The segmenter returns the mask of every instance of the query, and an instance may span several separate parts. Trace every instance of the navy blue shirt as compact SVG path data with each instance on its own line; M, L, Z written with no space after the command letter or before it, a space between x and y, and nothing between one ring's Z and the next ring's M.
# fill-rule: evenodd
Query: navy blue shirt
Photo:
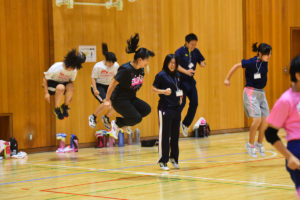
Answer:
M190 54L188 49L184 45L183 47L180 47L177 51L176 49L175 55L178 59L179 65L185 69L187 70L191 69L187 66L189 66L190 62L194 65L192 69L196 71L196 67L197 63L201 64L200 63L205 60L205 59L199 50L196 47ZM193 76L189 76L185 74L181 73L180 74L181 76L183 81L186 80L194 81L194 80Z
M168 96L163 94L159 94L160 99L159 101L158 108L161 109L172 108L176 108L180 107L180 97L178 97L176 96L176 92L179 88L180 90L180 80L179 75L177 72L175 76L171 76L167 74L163 69L162 71L157 74L153 83L153 85L155 88L164 90L168 88L172 89L171 90L171 95Z
M144 68L136 69L129 62L120 66L117 73L114 78L115 80L119 82L119 83L115 88L112 94L111 98L112 100L119 99L131 99L136 97L136 93L141 87L143 83L144 73Z
M247 60L244 59L240 62L242 63L242 67L245 68L246 86L255 88L259 89L263 89L266 85L267 81L268 63L269 62L264 62L257 58L259 57L256 56ZM254 79L254 74L256 73L260 73L261 77L260 79Z

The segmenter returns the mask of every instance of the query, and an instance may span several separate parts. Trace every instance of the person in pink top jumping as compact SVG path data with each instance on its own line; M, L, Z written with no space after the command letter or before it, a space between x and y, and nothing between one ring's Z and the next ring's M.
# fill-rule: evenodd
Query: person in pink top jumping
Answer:
M270 114L267 119L268 127L265 132L266 140L274 146L286 159L286 169L290 174L291 178L295 184L296 189L299 197L300 197L300 135L300 55L299 55L291 61L290 70L290 76L292 84L292 87L283 93L277 101L272 109ZM280 128L284 128L286 132L287 147L284 146L277 134Z

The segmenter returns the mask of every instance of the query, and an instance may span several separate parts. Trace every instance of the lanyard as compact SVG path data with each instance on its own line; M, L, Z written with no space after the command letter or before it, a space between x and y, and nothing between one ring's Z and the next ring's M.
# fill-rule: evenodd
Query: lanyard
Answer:
M188 49L189 61L189 65L191 62L191 53Z
M177 90L179 90L177 83L176 75L175 74L175 79L174 79L169 75L167 76L170 81L171 79L172 84L173 82Z
M258 74L262 65L262 60L258 69L257 64L257 60L256 62L256 66L257 72ZM257 59L258 61L258 58Z

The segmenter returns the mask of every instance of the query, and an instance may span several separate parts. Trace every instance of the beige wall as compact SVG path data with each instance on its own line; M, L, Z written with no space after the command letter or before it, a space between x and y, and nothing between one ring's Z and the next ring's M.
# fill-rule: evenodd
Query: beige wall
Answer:
M132 4L124 0L124 11L117 11L113 8L109 10L102 7L88 6L76 6L70 10L64 6L56 8L54 0L52 0L52 5L42 0L6 1L0 0L0 21L1 25L0 34L0 113L13 113L13 121L14 135L19 142L21 148L31 148L51 146L55 144L55 132L62 132L73 133L79 136L81 143L95 142L94 130L88 127L88 117L94 110L98 104L90 92L90 76L94 63L85 63L83 69L79 71L75 84L75 92L73 101L71 105L70 118L63 121L53 121L53 115L50 106L46 104L41 86L43 72L55 61L61 61L65 55L70 49L79 45L96 45L98 52L98 61L102 60L101 49L101 42L107 42L110 50L116 53L118 60L122 64L132 59L132 55L125 54L126 41L132 33L139 32L141 38L140 45L153 50L157 55L151 59L150 68L150 73L146 75L144 85L137 95L151 105L153 112L138 125L143 137L158 135L158 122L156 109L158 97L151 92L151 87L155 74L161 70L163 60L166 54L171 53L184 44L184 36L192 31L197 34L199 38L198 47L206 58L207 68L197 67L196 75L199 98L199 105L195 120L201 116L206 117L213 130L231 129L244 127L249 122L245 118L242 104L243 72L239 71L232 78L232 84L230 88L223 87L223 81L229 69L243 58L248 58L254 55L251 51L251 44L256 41L270 43L274 49L270 64L269 78L266 93L271 108L282 92L289 87L288 74L283 73L284 66L288 66L290 58L290 27L300 27L299 1L295 0L154 0L138 0ZM33 133L33 140L29 141L29 133ZM104 128L100 122L97 129Z
M158 123L156 107L159 98L151 92L151 86L155 76L161 69L164 57L169 53L173 53L178 48L184 44L184 36L192 31L197 34L199 38L198 47L206 58L207 68L198 68L195 76L199 93L199 105L195 120L201 116L206 117L213 130L236 128L244 126L242 102L242 85L243 81L242 72L237 73L233 79L231 88L225 88L222 81L230 67L242 58L243 52L242 2L238 0L228 0L224 1L210 0L201 1L195 0L139 0L133 3L124 2L124 11L118 11L114 9L107 10L103 7L81 6L76 6L72 9L53 7L54 31L54 46L55 60L60 61L68 50L79 45L97 45L98 55L98 62L104 58L100 53L102 42L107 42L111 51L115 52L121 64L132 59L132 55L125 54L126 41L130 35L136 32L140 33L140 45L155 51L156 55L151 61L149 74L146 74L144 85L137 95L152 106L152 113L142 121L138 126L143 137L158 135ZM87 119L97 106L97 102L90 93L90 75L94 63L86 63L78 75L74 98L71 107L71 118L62 122L57 120L57 132L64 130L78 134L82 142L94 141L93 130L89 128ZM98 128L103 128L100 122Z

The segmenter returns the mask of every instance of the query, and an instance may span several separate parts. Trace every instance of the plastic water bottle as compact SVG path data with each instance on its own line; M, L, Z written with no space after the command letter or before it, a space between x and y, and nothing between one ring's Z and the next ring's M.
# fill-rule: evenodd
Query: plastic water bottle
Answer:
M132 143L132 134L128 134L128 145L131 145Z
M137 127L135 131L135 142L136 144L140 144L140 131Z
M197 139L199 136L199 132L197 127L195 130L194 128L195 136Z
M119 147L123 147L124 145L124 133L120 131L119 130L118 137L118 145Z

